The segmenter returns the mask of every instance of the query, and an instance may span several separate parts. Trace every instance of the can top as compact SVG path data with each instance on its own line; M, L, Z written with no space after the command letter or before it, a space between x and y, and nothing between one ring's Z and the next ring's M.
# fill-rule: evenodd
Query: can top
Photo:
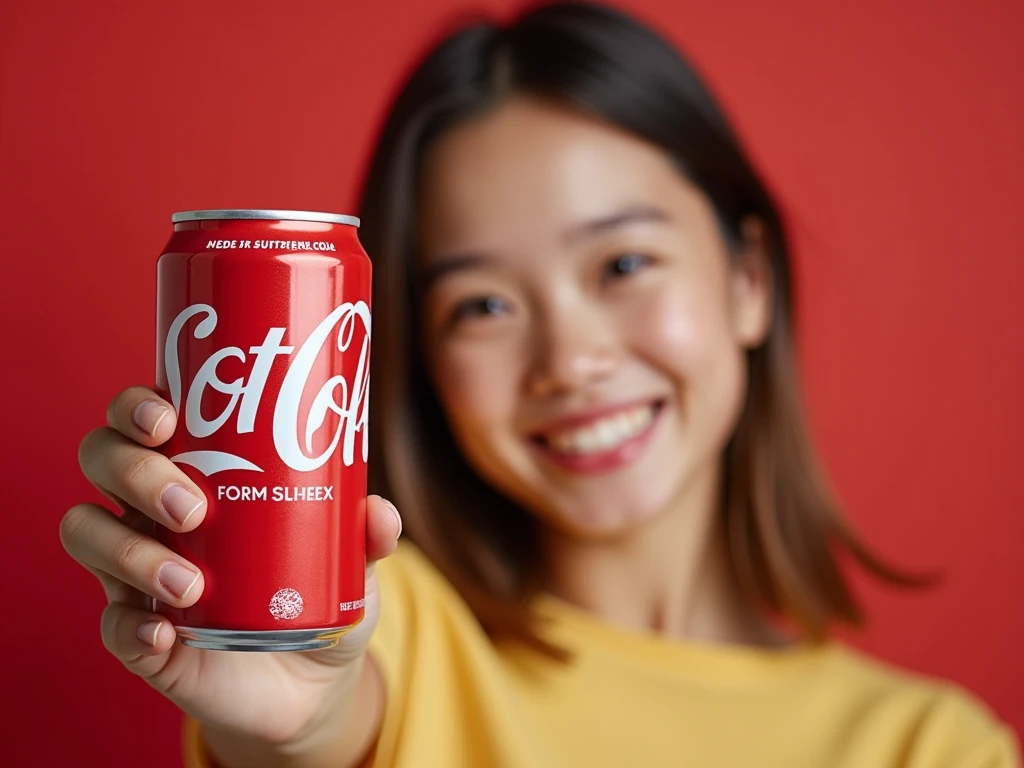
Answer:
M246 220L270 220L318 222L349 225L359 228L360 220L356 217L333 213L287 210L263 209L225 209L223 210L199 210L174 213L171 218L172 223L193 221L239 219Z

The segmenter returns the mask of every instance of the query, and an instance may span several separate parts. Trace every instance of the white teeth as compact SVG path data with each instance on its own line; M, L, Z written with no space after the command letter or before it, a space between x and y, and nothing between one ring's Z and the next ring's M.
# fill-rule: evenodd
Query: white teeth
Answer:
M601 444L601 440L599 435L595 429L592 428L581 432L577 438L576 443L578 448L584 452L592 452L597 446Z
M640 429L649 424L651 413L648 409L643 411L636 411L626 416L627 423L630 428L636 429Z
M547 444L557 451L569 454L586 454L613 449L642 432L650 425L654 415L654 405L644 405L600 420L583 428L553 433L546 436Z
M639 423L635 421L635 417L628 414L619 414L616 419L617 429L624 434L635 428L635 425ZM643 411L636 415L638 415L641 419Z

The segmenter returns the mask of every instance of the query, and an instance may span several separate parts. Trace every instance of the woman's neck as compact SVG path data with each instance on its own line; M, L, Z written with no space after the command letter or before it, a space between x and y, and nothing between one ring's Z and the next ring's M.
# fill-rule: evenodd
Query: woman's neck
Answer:
M609 538L583 539L546 528L543 536L549 591L557 597L597 615L616 625L631 629L653 631L668 637L708 642L775 646L786 641L741 591L730 564L719 508L719 483L717 473L708 472L708 477L690 486L683 497L658 516L624 535Z

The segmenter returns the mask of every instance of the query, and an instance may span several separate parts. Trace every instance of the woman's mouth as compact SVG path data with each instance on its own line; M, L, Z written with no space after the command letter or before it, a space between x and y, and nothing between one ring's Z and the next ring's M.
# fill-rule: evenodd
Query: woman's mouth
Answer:
M600 472L617 468L633 460L641 451L651 434L665 401L650 401L645 403L621 407L590 416L574 417L563 422L566 426L557 426L534 434L531 443L549 459L563 468L575 472Z

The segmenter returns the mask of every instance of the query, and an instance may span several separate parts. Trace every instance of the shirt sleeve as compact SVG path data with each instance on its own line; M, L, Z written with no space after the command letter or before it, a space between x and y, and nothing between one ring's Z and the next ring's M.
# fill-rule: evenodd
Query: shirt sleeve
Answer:
M1019 743L1013 731L998 719L987 707L968 692L950 684L944 684L944 689L937 697L919 729L907 768L1022 768Z
M417 613L425 610L423 592L431 592L431 583L439 577L426 563L423 555L411 545L402 544L396 553L375 565L379 592L380 614L368 648L370 657L380 671L386 690L386 709L373 761L373 766L390 766L395 763L409 690L410 666L415 655L413 646L417 641Z
M1000 727L993 735L982 743L959 764L958 768L1021 768L1021 759L1018 742L1013 732L1007 727Z
M186 717L184 725L183 738L183 765L187 768L217 768L216 764L212 761L207 753L202 740L200 724L192 718Z

